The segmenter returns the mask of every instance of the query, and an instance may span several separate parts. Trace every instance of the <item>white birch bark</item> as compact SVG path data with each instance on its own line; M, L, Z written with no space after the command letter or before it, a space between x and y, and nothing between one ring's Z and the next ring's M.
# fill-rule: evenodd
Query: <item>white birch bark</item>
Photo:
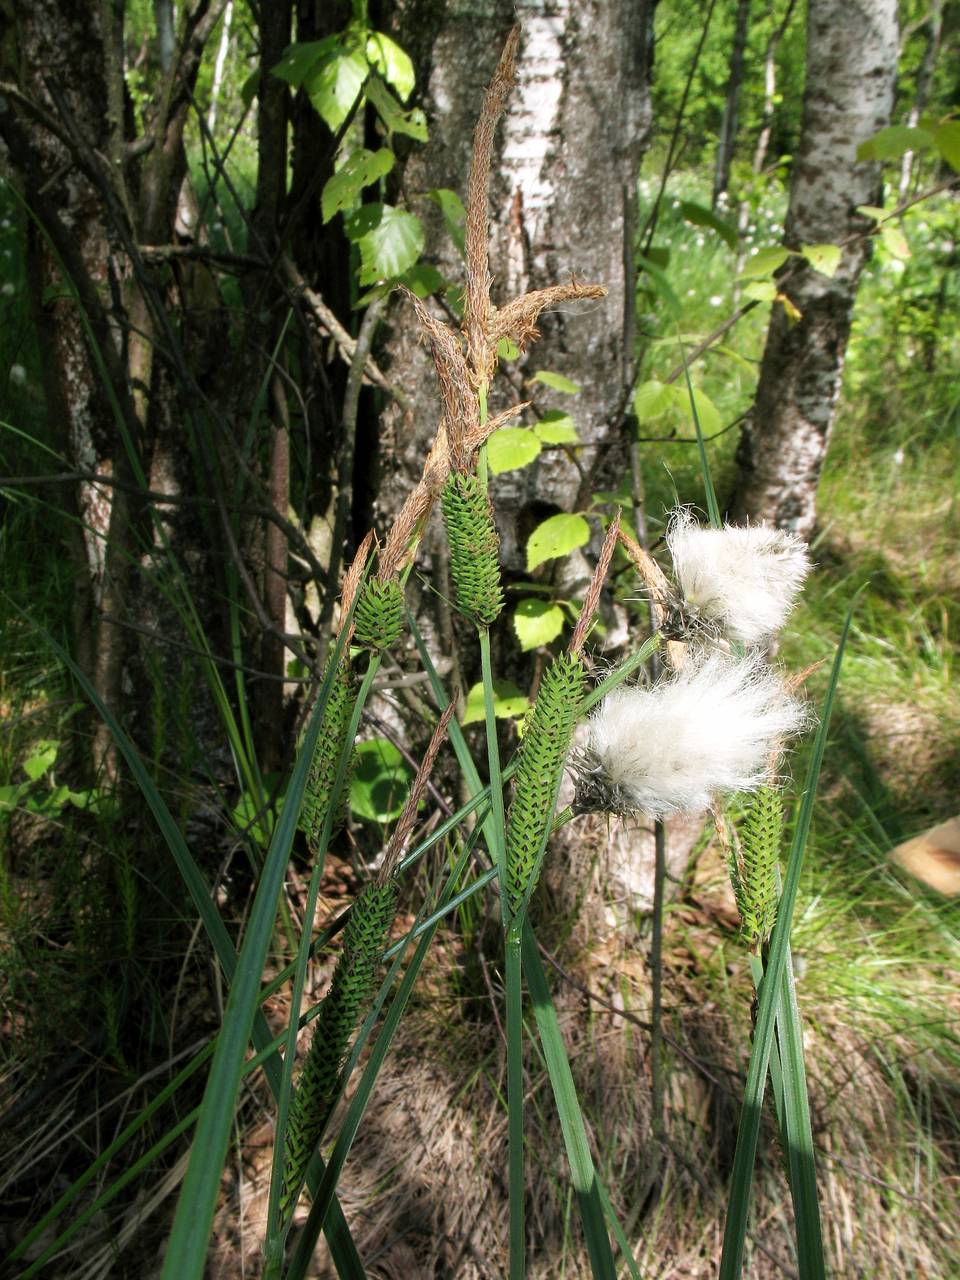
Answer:
M756 396L738 451L740 474L733 507L736 519L764 520L810 537L816 519L816 491L836 409L858 280L869 252L868 221L856 212L859 205L879 203L879 166L856 161L857 146L890 121L899 43L896 0L810 0L808 13L807 70L801 142L792 177L784 243L792 249L819 243L844 244L840 267L832 279L791 258L783 288L802 316L794 323L780 305L771 318Z

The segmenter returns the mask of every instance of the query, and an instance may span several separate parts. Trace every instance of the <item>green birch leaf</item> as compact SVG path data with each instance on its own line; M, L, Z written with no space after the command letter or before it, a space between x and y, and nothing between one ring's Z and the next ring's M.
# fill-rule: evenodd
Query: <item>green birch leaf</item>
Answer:
M420 261L403 274L402 280L417 297L424 298L441 291L446 287L447 282L444 276L435 266Z
M539 382L551 389L567 394L576 394L581 391L582 387L560 374L545 370L541 370L536 372L530 380L532 382Z
M517 344L508 338L501 338L497 345L497 358L503 361L514 361L520 356L520 350Z
M579 439L574 421L570 415L560 410L552 410L545 413L539 421L534 425L533 430L543 444L579 444Z
M303 86L314 107L331 130L335 133L347 118L354 107L368 77L368 65L362 49L347 49L337 45L329 55L318 62L303 79Z
M527 543L527 571L531 572L547 560L561 557L588 542L590 535L589 525L583 517L577 514L560 513L541 523L530 536Z
M560 635L564 626L564 614L562 608L554 602L534 597L527 597L519 601L514 612L513 623L515 632L520 642L522 650L528 651L548 644Z
M943 158L955 172L960 172L960 121L954 120L940 125L933 130L933 139L935 147Z
M801 253L805 260L819 273L831 278L835 275L839 267L843 252L839 246L829 243L821 243L801 246Z
M407 100L415 85L415 75L412 61L405 51L388 36L381 32L372 32L366 41L366 53L368 60L376 69L387 83L395 89L402 102Z
M336 36L329 36L320 41L293 44L286 49L280 62L271 69L271 74L283 80L294 88L299 88L312 70L335 50L338 42Z
M934 144L934 137L928 130L902 125L892 125L882 129L871 138L860 144L857 149L857 161L881 161L899 158L909 151L920 151L930 149Z
M759 250L749 258L739 278L744 279L768 276L773 274L791 256L791 252L781 246L771 246Z
M503 719L514 718L525 714L529 707L529 699L518 687L508 680L495 680L493 682L495 717ZM483 688L482 683L477 683L468 691L462 721L463 725L482 722L485 717Z
M428 138L428 131L425 113L419 108L405 110L382 80L377 75L370 75L366 85L366 97L376 110L388 134L398 133L412 138L417 141L426 142Z
M487 454L490 471L494 474L500 474L507 471L522 468L536 459L541 450L541 442L529 429L515 427L504 427L493 433L487 441Z
M747 283L744 287L743 294L748 299L760 302L773 302L777 295L776 285L771 281L760 280Z
M675 390L679 393L677 400L678 405L693 423L694 419L693 405L696 408L696 417L704 434L711 435L720 430L722 424L719 412L711 399L698 387L692 387L692 396L693 406L691 402L691 391L684 387L677 386Z
M387 204L371 203L363 207L344 221L347 237L359 244L361 255L360 283L366 285L381 279L392 279L400 276L414 265L424 245L423 226L415 215Z
M321 201L323 223L327 222L337 213L353 204L364 188L386 175L394 167L395 157L390 149L382 148L374 152L361 148L350 155L344 163L324 186Z
M633 402L635 415L640 423L659 417L675 404L675 390L673 386L656 380L649 380L639 385L634 393Z
M389 822L399 816L405 803L412 777L412 772L397 747L383 737L360 742L356 748L356 762L350 781L350 805L354 814L366 820L379 823Z
M464 205L456 192L448 188L436 188L426 192L427 196L437 204L440 209L448 232L462 255L464 252L464 226L466 214Z
M909 259L912 255L910 247L901 229L893 224L884 224L879 231L887 251L896 259L903 261Z

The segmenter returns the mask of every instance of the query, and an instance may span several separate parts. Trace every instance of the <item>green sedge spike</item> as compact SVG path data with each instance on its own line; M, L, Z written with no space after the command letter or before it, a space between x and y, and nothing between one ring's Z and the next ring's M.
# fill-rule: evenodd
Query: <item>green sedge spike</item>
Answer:
M766 786L760 788L752 798L740 828L740 849L738 858L731 856L731 877L741 917L741 937L750 947L759 947L766 943L775 925L778 900L776 873L781 846L783 822L782 798L778 790Z
M311 1157L320 1140L336 1096L337 1086L356 1024L370 1002L385 939L396 912L397 883L391 879L384 884L369 883L359 894L344 930L343 944L329 991L317 1016L309 1049L292 1103L285 1138L284 1167L280 1200L281 1219L286 1222L293 1213Z
M478 625L489 626L499 615L504 603L500 582L499 540L489 499L477 476L458 472L451 475L444 489L441 502L450 548L450 569L460 610Z
M578 707L585 693L585 672L580 658L564 653L555 659L544 672L536 702L527 722L518 755L514 798L508 814L506 833L506 864L508 901L514 915L520 910L532 880L534 887L576 721Z
M341 661L333 681L311 764L298 823L299 829L305 834L311 853L315 855L332 793L345 735L348 729L355 699L352 677L348 660L345 656ZM340 829L345 819L349 787L345 783L342 787L331 829L331 837Z
M362 589L357 602L353 619L356 641L363 646L377 650L389 649L398 639L402 631L404 612L403 592L399 582L395 577L385 581L369 578Z

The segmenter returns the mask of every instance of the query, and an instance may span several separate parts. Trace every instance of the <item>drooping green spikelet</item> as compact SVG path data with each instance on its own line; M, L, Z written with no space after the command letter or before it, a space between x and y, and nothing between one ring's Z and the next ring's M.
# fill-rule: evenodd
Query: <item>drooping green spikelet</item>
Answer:
M511 910L517 912L532 877L539 873L538 862L549 828L565 761L570 746L579 706L585 692L585 672L579 658L564 653L555 659L544 672L535 706L528 719L520 747L514 796L507 819L506 836L507 895Z
M343 656L335 674L317 740L305 790L298 825L305 835L311 852L315 855L334 786L337 767L349 725L355 699L349 661ZM337 809L331 828L331 837L341 827L345 818L349 785L345 778L337 804Z
M337 1084L357 1022L365 1014L374 986L386 935L396 911L396 883L392 879L383 885L368 883L357 898L344 931L343 943L330 988L315 1022L311 1042L291 1106L286 1133L280 1205L282 1220L286 1221L294 1210L310 1158L322 1135L336 1092Z
M368 579L361 590L355 609L353 620L357 642L369 648L380 650L390 648L400 636L403 624L403 593L399 582L395 577L384 581Z
M783 819L782 800L779 791L771 787L761 787L751 798L739 830L740 844L739 857L731 853L731 878L741 918L741 937L751 947L764 945L775 924L778 900L776 873L781 846Z
M457 472L450 476L444 489L441 502L450 548L450 569L460 610L478 625L490 625L498 616L504 604L500 583L499 540L489 499L476 475Z

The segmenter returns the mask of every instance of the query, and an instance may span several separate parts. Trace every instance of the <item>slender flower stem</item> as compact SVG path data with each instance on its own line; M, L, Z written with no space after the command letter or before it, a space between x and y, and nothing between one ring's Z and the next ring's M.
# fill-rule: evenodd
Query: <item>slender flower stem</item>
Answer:
M525 1201L523 1099L523 1033L521 943L520 937L511 933L506 942L505 952L506 972L506 1010L509 1162L509 1280L521 1280L525 1275Z
M505 838L505 816L501 769L495 712L489 631L483 627L478 629L481 661L489 776L490 780L490 796L494 846L492 851L500 879L500 895L502 919L505 929L509 921L510 910L506 895Z

